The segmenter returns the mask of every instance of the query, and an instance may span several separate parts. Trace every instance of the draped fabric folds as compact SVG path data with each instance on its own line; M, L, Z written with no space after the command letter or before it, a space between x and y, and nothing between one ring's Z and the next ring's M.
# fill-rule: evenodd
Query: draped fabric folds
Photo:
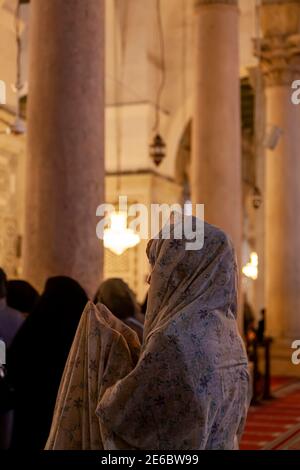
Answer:
M95 450L103 449L105 445L117 445L122 449L122 442L101 424L95 413L98 403L105 391L118 380L127 375L134 367L138 359L140 345L137 334L112 315L104 305L100 304L96 307L92 302L88 302L82 316L66 365L58 393L50 434L45 449L65 450Z
M223 232L215 227L205 224L204 246L201 250L193 251L186 250L186 239L191 240L191 233L180 239L175 238L175 223L171 227L170 239L153 239L148 245L147 253L152 266L152 270L145 324L144 339L140 355L137 361L137 343L127 327L122 325L100 304L96 307L89 303L82 318L63 377L53 424L47 448L65 448L173 450L234 449L243 430L250 399L248 365L244 346L237 329L236 319L237 307L237 268L234 251L231 242Z

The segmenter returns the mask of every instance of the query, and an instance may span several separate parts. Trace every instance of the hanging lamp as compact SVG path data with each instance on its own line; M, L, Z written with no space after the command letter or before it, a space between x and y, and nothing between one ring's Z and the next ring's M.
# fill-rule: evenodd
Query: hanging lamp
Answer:
M125 211L122 206L122 208L111 213L110 216L110 227L104 230L103 241L104 247L107 248L116 255L122 255L127 249L132 248L140 242L140 238L138 234L134 232L134 230L128 228L128 224L127 203ZM121 155L122 151L121 146L121 132L120 123L119 106L118 85L117 81L118 75L118 67L116 27L116 21L117 3L115 0L114 7L115 14L114 23L114 59L115 81L115 105L117 106L116 123L117 165L117 192L120 198L121 190L121 179L120 175L121 171ZM122 59L125 54L125 50L122 50ZM123 63L120 64L122 65L121 74L123 69Z
M104 247L110 249L114 254L119 255L123 254L126 250L135 246L140 242L140 236L131 229L127 228L127 212L120 211L116 211L111 214L110 218L111 224L110 228L104 230Z
M158 25L158 33L160 48L161 64L161 78L157 93L155 108L155 122L153 127L153 131L154 135L149 147L150 147L150 156L156 166L159 166L165 157L166 155L166 145L161 135L159 130L160 126L160 108L161 96L165 83L165 61L164 40L162 23L161 12L161 7L160 0L156 0L157 23Z

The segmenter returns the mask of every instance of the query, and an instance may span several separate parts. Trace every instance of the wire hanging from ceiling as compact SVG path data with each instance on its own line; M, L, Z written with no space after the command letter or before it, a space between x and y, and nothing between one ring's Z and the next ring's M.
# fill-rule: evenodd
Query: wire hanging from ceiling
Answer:
M158 130L160 125L160 114L161 100L162 92L164 88L166 79L165 66L165 49L163 29L162 21L161 8L161 0L156 0L156 11L157 15L158 35L159 44L160 60L160 64L161 68L160 81L157 91L156 100L156 106L155 121L153 127L154 131Z
M260 62L262 46L262 41L260 27L260 22L261 0L255 0L254 12L255 18L255 30L256 52L258 59L258 63L256 68L255 81L255 110L254 115L255 123L257 120L257 113L258 107L262 107L262 99L261 101L263 83L262 82L262 73L260 67ZM252 204L254 209L258 209L262 203L262 194L255 181L252 195ZM261 137L258 135L257 124L255 124L254 129L254 141L255 155L257 158L261 141ZM257 180L257 168L255 168L255 180Z
M182 98L183 122L183 128L185 127L186 117L186 67L186 62L187 40L187 4L186 0L182 0L182 4L181 8L183 13L182 16L182 27L181 50L181 67L182 77L181 84L182 88L181 90Z
M113 25L114 41L114 48L113 48L115 84L114 93L115 120L116 144L116 163L117 167L116 178L116 192L120 199L121 195L122 161L121 162L123 148L122 147L122 94L118 91L123 89L120 85L120 79L122 83L127 44L128 16L128 8L121 13L120 8L121 2L114 0L114 21ZM104 247L110 249L115 255L122 255L127 249L135 247L140 241L140 236L131 229L127 227L128 221L128 212L122 206L119 198L119 209L115 209L110 215L110 227L104 230ZM121 26L121 19L124 21Z
M158 34L159 47L160 61L160 80L159 85L157 91L155 107L155 119L152 131L155 133L152 143L150 145L150 155L157 167L165 157L165 153L166 145L160 134L160 119L161 99L166 80L165 53L165 48L163 28L162 20L161 7L161 0L156 0L156 11Z
M116 181L117 188L117 192L120 193L121 189L122 156L123 151L122 142L123 137L122 134L122 88L124 65L127 48L128 15L128 9L126 4L126 10L123 16L123 23L121 28L121 14L119 9L120 5L120 1L116 0L114 2L114 21L113 25L114 39L114 73L115 77L114 84L115 117L116 149L117 183ZM117 28L117 19L119 24L119 28Z

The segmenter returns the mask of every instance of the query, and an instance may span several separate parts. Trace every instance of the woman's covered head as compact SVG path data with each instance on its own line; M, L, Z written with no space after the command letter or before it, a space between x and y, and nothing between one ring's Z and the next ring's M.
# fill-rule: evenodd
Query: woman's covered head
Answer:
M36 305L40 297L37 290L28 282L20 279L10 280L7 283L7 302L9 306L23 313L28 314L32 312Z
M180 240L174 237L176 222L171 227L169 239L162 239L159 234L157 238L150 240L147 247L147 255L152 268L147 312L145 322L146 334L160 323L170 318L183 308L188 309L191 305L200 311L221 310L225 313L229 310L236 316L237 304L237 268L234 250L231 242L227 235L217 227L204 223L204 243L202 248L198 250L186 250L186 243L190 238L190 234L185 232ZM196 218L192 216L191 230L197 230Z
M103 304L117 317L121 319L125 319L129 317L134 317L139 309L135 296L133 292L128 285L123 279L119 278L110 278L102 282L96 294L95 299L95 303L99 302Z
M49 339L52 334L55 339L55 350L59 351L60 349L69 348L73 338L82 313L87 302L88 298L84 290L76 280L66 276L55 276L49 278L46 282L44 289L33 311L29 316L24 325L32 326L35 335L39 331L46 334Z

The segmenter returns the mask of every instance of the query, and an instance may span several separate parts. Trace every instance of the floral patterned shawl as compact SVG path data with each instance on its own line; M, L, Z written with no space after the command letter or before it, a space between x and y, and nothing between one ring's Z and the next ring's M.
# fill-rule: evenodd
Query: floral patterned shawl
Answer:
M95 413L98 402L103 395L106 389L125 376L133 369L137 362L140 350L140 346L137 334L111 314L105 306L100 304L96 307L92 302L88 302L83 313L65 368L57 398L50 434L46 446L46 450L96 450L103 449L103 442L109 443L110 433L99 421ZM121 441L114 437L115 442L121 447Z
M127 361L124 368L120 360L114 369L115 377L110 376L110 386L97 384L98 388L84 391L94 397L90 411L90 419L94 421L93 406L96 411L100 429L99 448L110 449L185 450L212 449L234 449L243 429L249 403L249 378L246 353L236 325L237 294L236 281L236 264L234 252L231 242L223 232L215 227L205 224L204 248L197 251L186 251L185 240L175 240L172 226L170 240L154 239L148 243L147 253L153 268L151 278L145 324L144 340L140 357L136 365ZM84 389L89 380L82 377L81 385ZM88 377L92 370L88 363L86 373ZM84 349L78 356L83 360ZM101 363L98 352L98 370ZM85 426L85 434L89 432L88 426ZM96 347L102 347L98 341ZM65 419L65 426L70 427Z

